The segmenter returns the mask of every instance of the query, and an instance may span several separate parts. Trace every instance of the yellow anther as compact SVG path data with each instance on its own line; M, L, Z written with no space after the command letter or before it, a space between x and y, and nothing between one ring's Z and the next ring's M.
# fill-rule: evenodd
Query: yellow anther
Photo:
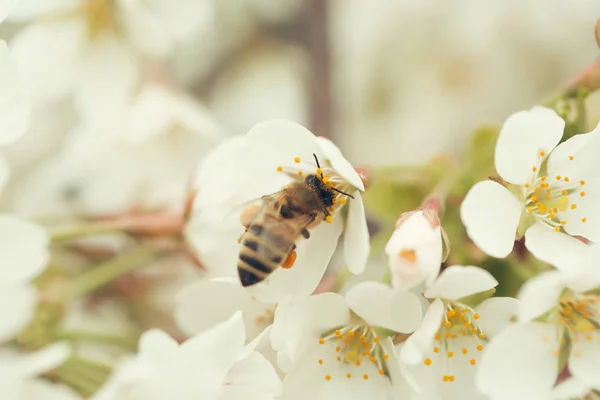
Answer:
M467 309L463 308L462 310L461 308L461 313L466 313L467 311Z
M323 364L323 360L321 359L318 360L318 361L321 366Z
M560 232L561 229L560 226L555 226L554 229L556 232Z
M377 343L378 341L379 343L379 337L375 337L373 340L373 342Z
M340 356L338 356L336 357L337 361L341 362L342 360Z
M446 321L443 323L446 327L450 327L452 325L450 321Z
M297 173L300 177L301 175L302 177L303 173L302 171L298 171Z
M562 178L562 176L558 175L556 176L556 180L561 180Z
M281 172L283 169L283 167L282 166L278 166L277 169L277 171Z
M434 347L433 349L434 353L439 353L439 348L438 347Z
M480 318L480 315L477 313L476 312L473 316L474 319L476 320Z
M540 179L543 181L544 181L548 178L546 176L542 176Z
M549 195L547 196L546 197L547 202L548 201L552 199L553 198Z
M336 352L337 352L341 351L341 347L340 346L336 346Z
M324 344L325 342L326 341L322 338L319 339L319 344Z
M571 207L572 210L575 210L577 208L577 204L572 204Z
M449 381L452 382L455 380L455 377L452 375L449 376Z
M471 366L472 365L475 365L476 363L476 361L473 357L470 361Z
M330 177L328 176L326 176L322 179L323 183L328 183L330 179Z
M386 372L382 369L381 369L378 371L380 375L384 375L385 373Z
M562 190L561 194L562 192L562 195L567 195L568 193L568 191L566 190Z
M467 329L469 329L471 325L470 322L466 321L464 324Z
M565 182L569 182L571 180L569 178L565 176L564 178L563 178Z
M474 328L473 328L470 330L471 334L475 335L477 332L478 331Z
M585 217L584 217L580 220L584 223L588 222L587 221L587 218Z
M529 183L525 183L524 187L526 188L530 188L530 184Z
M484 333L480 333L479 336L482 340L483 339L486 337Z
M370 362L372 362L372 363L376 362L376 356L375 358L374 356L370 358Z
M432 360L430 358L426 358L424 361L424 363L427 367L428 366L432 364Z
M448 358L452 358L454 356L454 352L450 351L449 353L448 351Z
M581 195L582 197L586 195L586 192L585 191L581 191L580 193L580 197Z
M317 174L320 175L324 172L322 170L321 168L317 168L316 171Z
M532 171L535 172L537 171L537 167L535 165L533 168L532 166Z
M346 376L349 380L352 376L352 374L351 373L347 373Z
M364 374L363 376L364 380L368 380L369 377L368 374Z
M356 361L355 365L358 366L362 365L361 364L361 362L360 361Z
M343 198L340 198L340 202L342 205L346 204L347 201L345 197L341 197Z
M355 336L355 332L353 331L349 331L347 334L347 335L349 338L353 338Z
M528 213L532 213L533 212L533 208L531 207L527 207L527 211Z
M444 375L442 379L443 379L443 382L447 382L449 381L449 377L450 376Z
M386 360L390 357L386 354L383 355L384 360Z
M580 180L580 185L585 185L585 181L584 180Z
M335 209L333 206L329 208L329 212L333 212L332 213L336 210Z
M544 151L540 151L540 153L539 153L541 157L545 156L545 152Z
M468 349L465 347L463 347L462 350L462 354L466 354L468 353Z
M560 221L561 225L564 225L568 222L566 220L562 220Z
M331 223L333 221L333 217L331 215L327 215L329 216L326 216L325 221L329 223Z
M340 334L341 336L341 329L340 331L339 329L335 331L335 334L339 336Z
M325 380L329 381L330 379L331 381L331 376L330 375L326 375L325 378Z
M570 155L569 158L569 160L573 160L574 158L574 156Z
M294 162L299 163L300 162L300 158L299 157L295 157L294 160Z
M483 346L481 345L477 345L476 349L479 351L482 351L483 350Z
M335 196L332 200L332 203L336 204L338 200Z

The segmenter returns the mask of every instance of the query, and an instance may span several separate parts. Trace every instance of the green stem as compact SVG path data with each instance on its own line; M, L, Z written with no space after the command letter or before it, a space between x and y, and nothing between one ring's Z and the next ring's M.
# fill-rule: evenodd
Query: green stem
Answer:
M137 338L133 336L125 336L105 334L100 334L91 332L77 331L60 331L56 333L57 339L62 339L72 341L85 341L96 342L102 344L126 348L127 349L135 349L137 345Z
M98 222L96 223L88 223L68 228L56 230L50 234L52 241L64 241L86 236L90 236L113 233L122 233L122 226L113 222Z
M127 274L138 268L145 266L157 256L157 251L151 247L146 245L141 245L104 263L100 264L74 280L72 287L71 296L76 298L83 296L101 288L115 279Z

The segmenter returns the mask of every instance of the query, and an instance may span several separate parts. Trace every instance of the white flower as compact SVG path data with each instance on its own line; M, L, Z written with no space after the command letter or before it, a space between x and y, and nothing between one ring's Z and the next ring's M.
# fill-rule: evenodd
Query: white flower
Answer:
M509 327L494 339L483 357L477 381L480 390L499 399L508 399L518 395L522 398L548 398L560 371L567 363L570 373L580 384L589 388L600 389L600 297L598 293L600 286L600 274L597 268L598 250L594 250L587 261L587 266L571 272L552 271L544 273L526 282L519 294L520 301L518 311L519 324Z
M45 213L76 212L86 214L106 214L121 213L135 208L144 210L153 209L182 210L190 176L199 158L216 143L221 130L202 106L183 95L156 84L149 84L143 87L135 101L122 109L119 114L105 120L87 120L72 130L66 140L65 146L22 183L15 196L14 207L18 212L29 215ZM34 198L45 198L43 205Z
M263 303L257 300L245 289L240 285L239 280L232 278L218 278L211 280L201 280L184 287L179 293L174 313L174 317L180 329L188 335L194 335L202 332L214 325L228 319L239 310L243 312L243 316L247 340L251 341L273 323L276 305Z
M12 43L29 95L38 102L44 102L61 99L73 88L78 106L86 112L93 112L97 106L118 110L124 96L134 88L140 72L138 55L132 49L147 55L163 57L169 54L175 43L188 38L205 25L212 23L212 1L195 2L184 0L171 1L159 0L149 4L140 0L58 1L30 0L22 2L10 16L11 21L33 21L16 35Z
M413 287L425 281L428 286L435 280L439 273L443 259L444 249L443 232L437 214L431 210L420 210L402 214L396 225L396 229L385 247L385 251L389 258L389 263L392 275L392 282L395 287Z
M0 358L0 384L3 400L22 400L37 399L60 400L75 400L79 398L75 393L63 386L49 384L36 377L41 374L59 366L71 355L71 349L67 344L61 342L49 345L35 352L26 354L19 354L12 352L3 351Z
M0 214L0 343L10 339L20 332L29 322L33 315L37 304L37 292L31 281L41 273L45 267L49 256L48 248L49 240L47 233L37 225L24 221L10 214Z
M596 400L600 399L600 394L597 390L591 389L580 382L575 378L571 377L556 385L552 392L551 399L554 400L571 400L575 398L582 400Z
M487 271L474 267L452 266L443 271L437 280L425 291L424 296L433 301L429 307L419 328L409 337L400 350L400 358L409 365L409 372L413 373L420 389L428 396L451 399L459 397L468 399L481 397L474 388L473 379L477 364L489 336L495 335L507 324L516 307L516 300L511 298L490 298L484 301L474 301L477 295L492 290L498 283ZM479 304L474 307L468 305L474 302Z
M18 2L20 0L2 0L0 3L0 22L4 21L4 20L10 12L15 6Z
M496 169L501 178L508 183L507 188L493 181L486 181L476 184L467 195L461 207L461 216L470 237L484 252L496 257L504 257L511 252L519 224L519 235L525 230L525 245L536 257L560 268L572 261L572 256L586 246L571 236L579 235L594 241L600 239L600 215L597 205L600 186L600 165L598 161L597 152L600 147L600 126L592 132L575 136L559 145L562 136L565 123L553 110L535 106L531 111L522 111L509 116L500 133L496 147L495 160Z
M400 363L396 360L391 338L396 332L408 333L418 326L421 316L421 306L417 296L405 290L392 288L375 282L365 282L352 287L345 297L335 293L325 293L280 303L275 313L275 320L271 333L272 346L278 353L279 367L287 373L283 383L283 399L295 399L318 398L326 394L341 398L366 398L385 399L390 391L402 390L406 383L400 371Z
M96 400L162 400L170 398L183 400L204 399L232 400L241 398L243 392L248 399L275 399L280 393L280 382L270 363L252 349L244 349L245 334L241 313L238 312L228 320L211 328L179 345L176 341L160 330L149 330L140 338L138 355L119 366L105 385L91 399Z
M293 267L288 269L278 268L263 282L251 287L252 293L262 301L270 303L278 302L287 295L309 295L315 289L322 277L336 247L339 237L343 232L345 258L348 268L354 273L363 272L369 250L369 236L360 192L364 190L364 185L360 177L336 146L327 139L317 138L305 128L292 122L283 120L273 120L258 124L249 131L247 135L226 141L205 158L196 173L195 185L197 189L192 217L186 229L187 237L195 247L204 265L216 275L235 276L239 246L236 241L245 230L238 221L242 210L241 205L279 191L292 182L318 172L313 154L317 156L326 180L335 184L337 189L350 194L353 199L339 193L331 209L332 217L331 224L324 221L310 232L310 239L297 239L297 259Z

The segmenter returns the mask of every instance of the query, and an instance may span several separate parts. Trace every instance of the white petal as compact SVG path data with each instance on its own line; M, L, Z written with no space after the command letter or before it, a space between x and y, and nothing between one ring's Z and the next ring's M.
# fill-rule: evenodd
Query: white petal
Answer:
M32 279L39 275L45 267L48 260L49 235L40 227L32 223L22 220L11 214L0 214L0 279L15 282L24 282Z
M417 296L408 290L398 289L393 289L386 285L375 282L362 282L351 288L346 294L346 298L349 308L371 326L376 326L388 329L396 332L409 333L413 331L418 327L422 317L420 301Z
M18 74L16 60L10 54L6 42L0 40L0 145L6 145L14 142L25 133L29 125L30 105L21 97L21 87Z
M281 394L281 382L273 367L261 354L254 352L242 360L237 362L228 373L224 393L219 400L229 399L234 400L243 398L258 399L256 400L276 398Z
M365 190L362 180L354 168L343 156L339 148L330 140L323 137L318 137L317 140L324 154L325 158L329 160L332 166L340 175L344 179L356 188L361 191Z
M481 392L495 396L503 396L522 399L531 398L538 399L541 393L548 393L554 385L558 371L558 362L553 353L557 345L557 331L553 325L537 323L513 324L499 334L484 351L476 378L476 384Z
M548 311L552 308L558 305L559 298L565 286L562 280L561 272L555 271L550 271L539 275L525 282L518 295L520 301L518 307L518 317L520 322L528 322L540 316Z
M80 0L12 0L13 4L17 4L8 16L8 21L17 21L21 22L39 18L45 15L55 14L54 15L74 10L80 7ZM11 0L2 0L6 3L10 3Z
M29 98L40 103L57 100L65 96L73 84L78 64L79 51L82 47L85 36L85 27L82 21L75 19L69 22L56 22L38 23L27 26L17 34L11 43L12 53L17 62L20 79Z
M275 313L275 319L271 333L271 341L273 348L283 354L293 365L307 348L314 344L318 344L319 338L326 332L332 329L346 325L350 319L350 313L345 298L335 293L325 293L280 304ZM281 368L286 372L286 366L280 364Z
M552 396L552 400L570 400L576 398L583 398L587 395L590 390L591 389L573 377L572 377L557 385L553 391Z
M413 399L417 399L419 389L413 377L409 372L406 366L398 357L398 355L394 347L391 337L383 339L382 344L383 353L389 356L386 364L391 384L391 399L396 400Z
M55 343L48 345L37 351L26 355L20 356L18 360L17 365L23 376L28 376L33 377L57 367L63 363L67 358L71 356L72 352L71 346L66 342L55 342Z
M9 283L0 281L0 318L2 322L0 324L0 344L13 338L25 328L33 317L37 304L37 292L33 285L22 283Z
M571 374L581 383L591 388L600 388L600 383L599 379L600 373L600 335L596 333L591 336L591 340L587 340L588 338L581 338L579 342L573 343L568 364Z
M93 121L104 121L113 117L123 111L137 83L139 71L137 64L129 49L115 38L107 36L96 39L92 44L87 46L81 57L81 66L76 77L75 104L80 114Z
M369 235L363 202L359 190L353 194L354 198L350 200L344 233L344 253L346 262L350 271L355 274L359 274L364 271L370 251Z
M435 335L439 328L442 321L442 317L444 312L444 304L437 298L429 307L422 321L420 326L406 341L400 352L400 359L407 364L417 364L422 362L425 357L431 351Z
M172 45L172 41L162 25L159 17L151 12L143 1L139 0L119 0L119 9L122 10L125 22L124 26L129 40L145 54L155 57L164 57L171 49Z
M8 182L11 172L7 162L5 158L1 156L0 157L0 192L2 191Z
M381 400L386 399L389 392L387 378L378 374L376 365L369 363L363 363L359 368L353 364L339 363L335 358L335 350L333 345L322 345L314 344L294 366L294 369L287 374L283 382L283 389L282 400L331 399L372 399ZM368 380L364 381L363 374L368 374ZM323 364L319 366L318 359L323 359ZM351 376L350 380L345 376L348 372ZM330 380L325 379L326 374L330 376Z
M494 297L484 301L478 306L476 310L480 317L477 323L486 336L493 337L500 333L511 321L516 315L519 302L517 299L506 297Z
M308 296L316 289L323 276L335 249L342 229L342 220L334 219L333 223L322 223L311 231L311 237L307 240L299 239L296 243L297 258L293 267L288 269L278 268L263 282L252 286L247 289L257 299L266 303L277 303L287 296Z
M540 167L540 151L544 151L547 156L554 149L562 137L565 124L564 120L553 110L541 107L535 107L528 111L523 111L512 114L505 122L501 130L495 149L495 162L496 170L503 179L513 184L522 185L531 179L533 166Z
M182 40L189 39L191 34L195 37L199 37L199 35L211 28L213 23L215 5L211 2L187 0L181 0L174 2L160 0L146 1L153 14L160 19L162 25L167 32L177 40Z
M245 334L243 321L241 312L237 312L227 321L219 324L188 340L180 346L180 352L183 364L187 366L185 373L191 380L195 377L202 376L204 381L211 382L211 385L220 385L233 365L237 360L243 349L245 340Z
M177 352L179 346L177 342L166 333L158 329L151 329L142 334L139 340L139 356L157 363L166 363L171 362L175 359Z
M538 222L526 231L525 238L525 244L527 248L535 257L556 267L564 271L569 271L580 264L587 249L587 245L581 241L564 233L555 231L551 228L539 222Z
M600 162L596 156L596 150L600 145L600 124L598 124L594 130L589 133L576 135L563 143L557 147L550 157L548 167L549 173L555 173L563 176L567 176L576 181L582 179L586 180L600 177ZM569 160L569 156L573 156L573 160Z
M238 310L242 310L248 340L253 340L267 325L268 321L262 322L257 322L257 318L267 318L266 310L272 305L262 303L254 299L238 282L233 283L211 280L203 280L191 284L183 288L178 295L174 316L175 320L180 328L188 335L197 334L218 323L223 322L228 319ZM226 301L215 301L215 299L226 299Z
M256 125L249 130L246 136L248 143L248 153L254 154L253 163L247 167L257 172L264 171L275 171L278 165L289 165L294 164L294 158L299 157L301 161L307 163L316 169L316 164L313 153L320 159L325 157L315 136L307 129L301 125L287 120L269 120Z
M451 300L457 300L464 297L489 290L497 286L499 282L488 272L480 268L472 266L451 266L444 270L436 281L425 291L424 296L428 298L439 298Z
M461 206L461 219L467 230L468 235L481 250L494 257L506 257L512 250L517 228L523 208L522 204L503 186L493 181L482 181L473 186L466 196Z

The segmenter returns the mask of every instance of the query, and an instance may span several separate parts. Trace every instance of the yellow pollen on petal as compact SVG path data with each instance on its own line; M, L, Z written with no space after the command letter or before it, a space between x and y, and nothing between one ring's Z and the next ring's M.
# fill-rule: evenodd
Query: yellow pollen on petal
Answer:
M300 162L300 158L299 157L295 157L294 160L295 163L299 163Z
M337 361L341 362L342 360L340 356L338 356L336 357Z
M472 365L475 365L476 363L476 361L473 357L470 361L471 366Z
M283 167L282 166L278 166L277 169L277 171L281 172L283 169Z
M376 362L376 356L375 358L374 356L370 358L370 362L372 362L372 363Z
M416 260L416 254L414 250L410 249L401 249L399 256L411 262L415 262Z

